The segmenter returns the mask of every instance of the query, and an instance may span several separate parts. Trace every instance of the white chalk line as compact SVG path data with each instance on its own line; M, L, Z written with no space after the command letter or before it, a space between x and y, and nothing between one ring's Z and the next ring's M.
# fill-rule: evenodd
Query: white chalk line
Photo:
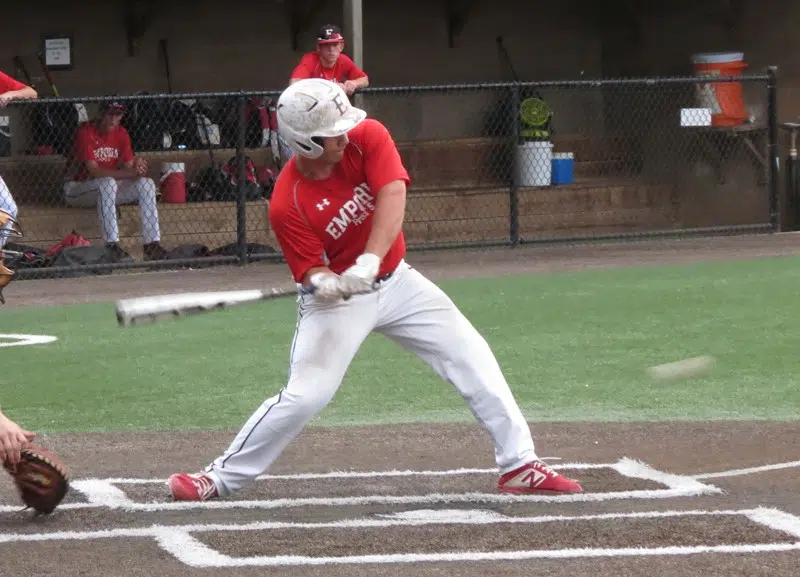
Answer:
M208 510L256 509L267 510L306 507L336 507L378 505L426 505L456 503L508 504L523 503L580 503L630 499L664 499L712 494L720 491L711 489L697 490L674 489L662 490L637 490L600 493L583 493L556 495L518 495L487 493L436 493L424 495L374 495L347 497L327 497L289 498L266 500L212 500L201 502L172 501L168 502L132 502L106 503L102 504L77 502L61 504L59 510L73 510L102 508L132 512L159 512L203 509ZM18 512L21 508L17 506L1 506L0 512Z
M0 348L19 346L26 346L51 343L56 341L58 337L46 335L16 334L0 334ZM9 340L12 342L4 342Z
M508 516L491 511L477 510L436 510L416 511L416 516L409 517L402 513L384 515L379 518L361 518L322 522L260 521L241 524L231 523L183 524L170 525L154 524L148 527L108 529L91 531L70 531L39 533L0 534L0 543L63 540L90 540L126 537L152 537L158 533L167 531L188 533L265 531L287 529L311 530L325 528L343 529L362 528L377 528L459 524L468 525L553 523L571 521L593 521L635 519L654 519L680 517L722 517L731 516L754 517L758 519L768 519L778 511L759 508L735 510L678 510L569 515L544 515L521 517Z
M274 474L268 474L257 476L256 481L269 480L312 480L335 479L375 478L388 477L405 477L424 476L429 477L483 474L497 474L498 470L494 468L460 468L448 470L399 470L377 471L334 471L322 473ZM158 478L143 479L139 478L109 478L101 480L115 484L166 484L168 479ZM553 469L587 470L596 469L611 468L616 464L573 463L569 464L551 465Z
M541 558L609 557L660 555L684 555L704 553L758 553L800 550L800 542L739 545L707 545L687 547L625 548L595 548L501 552L459 552L420 554L408 553L330 557L284 556L233 557L219 552L198 540L192 533L228 531L250 531L293 528L302 529L384 527L455 524L483 525L508 523L521 524L579 521L704 516L743 516L781 532L787 532L786 527L794 531L800 526L800 519L782 511L771 509L723 510L654 511L646 512L520 517L509 517L489 511L466 511L462 510L417 512L414 518L405 517L402 513L385 519L364 518L330 522L301 523L295 522L258 522L241 525L229 524L199 524L170 526L156 525L144 528L114 529L98 531L0 535L0 543L66 540L78 541L121 538L153 538L161 548L186 565L194 567L289 566L335 564L395 563L498 560L519 560Z
M505 504L524 503L578 503L633 499L663 499L715 494L723 492L720 488L704 484L692 478L658 471L644 463L630 459L624 458L613 464L593 464L581 463L560 465L559 469L594 469L609 468L626 477L653 481L664 485L667 489L658 489L548 495L515 495L475 492L450 494L437 493L422 495L370 495L346 497L316 497L255 500L224 499L201 502L135 502L113 484L120 480L86 479L73 482L73 488L86 496L88 502L75 502L62 504L59 509L66 510L87 509L100 507L131 512L153 512L202 509L209 510L254 509L272 509L306 507L338 507L376 505L407 505L461 503ZM355 473L361 477L404 476L433 473L438 476L446 476L453 471L385 471ZM0 506L0 512L16 512L21 509L17 506ZM328 475L342 475L348 479L353 473L335 472ZM467 474L465 469L454 469L459 474ZM287 475L280 478L296 478L296 475Z
M759 508L749 511L747 514L748 518L753 521L774 530L786 533L800 540L800 517L775 509Z
M663 472L655 469L649 465L640 461L627 458L623 458L611 467L616 471L623 476L656 482L666 486L672 490L685 491L692 494L722 493L722 490L713 486L702 483L694 477Z
M701 480L706 479L723 478L746 475L792 468L800 467L800 460L789 462L738 469L713 473L706 473L691 475L694 479Z
M76 480L71 482L71 488L83 494L87 500L87 505L99 507L117 508L129 506L135 503L124 492L113 484L102 480L94 479L86 479L84 480Z
M398 470L376 471L333 471L322 473L268 474L257 476L256 481L273 480L313 480L336 479L376 478L387 477L432 477L483 474L497 474L497 468L459 468L446 470ZM745 475L796 467L800 467L800 461L788 462L720 472L688 475L676 475L682 479L693 479L698 480ZM641 463L631 459L624 458L615 463L582 463L550 464L554 470L593 470L611 468L620 472L620 467L629 462ZM167 484L167 478L138 478L113 477L109 478L85 478L82 482L98 481L111 484Z
M536 559L559 559L652 556L670 556L719 553L736 554L750 554L795 551L800 550L800 543L789 544L717 545L685 547L630 548L610 549L597 548L513 551L461 552L421 554L415 553L329 557L287 556L269 557L233 557L219 553L188 536L188 538L161 544L175 546L169 552L186 565L198 568L211 568L299 566L381 564L497 561L518 561Z

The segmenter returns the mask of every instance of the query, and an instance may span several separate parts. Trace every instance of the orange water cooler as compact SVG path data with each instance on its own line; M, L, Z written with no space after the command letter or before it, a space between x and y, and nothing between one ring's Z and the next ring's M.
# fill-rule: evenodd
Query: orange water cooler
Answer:
M743 124L748 120L749 116L743 97L742 82L732 81L698 85L698 96L701 107L711 109L713 126L734 126ZM718 53L702 53L693 55L692 59L696 77L729 77L740 76L747 65L744 61L744 54L740 52L722 52Z

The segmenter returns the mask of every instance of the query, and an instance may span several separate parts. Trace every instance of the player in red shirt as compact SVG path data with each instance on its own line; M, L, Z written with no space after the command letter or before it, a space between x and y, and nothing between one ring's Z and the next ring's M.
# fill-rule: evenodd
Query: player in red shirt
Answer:
M291 74L290 85L302 79L315 78L323 78L338 83L349 97L357 90L366 87L370 84L366 73L357 66L353 60L343 53L344 41L341 31L336 25L326 24L319 29L316 41L318 50L305 54ZM278 142L281 158L283 163L293 156L294 152L279 135Z
M319 29L316 42L318 50L304 54L291 75L290 84L302 79L315 78L322 78L333 81L341 85L346 94L351 95L358 89L367 87L370 83L367 74L357 66L353 60L343 53L344 45L344 39L339 28L334 25L326 24Z
M0 305L5 303L2 291L14 278L15 272L7 267L4 263L4 259L7 254L3 250L9 235L21 236L22 232L17 221L18 208L6 184L0 175ZM0 108L4 108L12 101L16 99L34 99L38 97L36 90L22 83L0 71Z
M279 130L297 153L277 177L268 216L294 279L299 283L299 309L297 326L291 350L288 384L255 411L226 450L201 473L172 475L168 483L174 500L198 501L227 496L244 488L266 471L309 421L331 401L355 355L370 332L380 333L416 354L445 380L453 383L493 440L500 476L497 487L501 492L559 494L583 491L579 483L558 474L536 456L531 433L489 345L440 288L406 263L402 228L409 177L394 142L385 126L351 105L341 86L323 79L309 79L295 83L283 92L278 101Z
M120 123L126 107L120 102L108 102L102 106L99 119L81 124L76 133L73 152L74 172L71 179L65 182L63 190L66 203L73 206L97 206L102 236L107 246L121 259L130 257L119 245L119 234L116 210L118 204L139 203L143 239L144 243L143 252L145 260L158 260L166 257L166 252L160 244L160 232L155 183L147 174L147 164L144 159L135 157L128 132Z

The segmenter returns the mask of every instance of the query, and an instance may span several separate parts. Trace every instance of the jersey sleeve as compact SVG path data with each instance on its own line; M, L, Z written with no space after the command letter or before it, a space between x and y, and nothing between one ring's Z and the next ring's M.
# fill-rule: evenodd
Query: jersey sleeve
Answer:
M75 137L74 158L77 163L83 163L95 160L93 147L92 147L88 132L85 129L79 128Z
M348 80L354 80L368 76L350 57L344 54L340 54L339 59L342 65L344 77Z
M325 250L321 241L313 232L303 218L298 209L290 199L289 195L281 194L275 195L279 191L274 191L269 210L269 221L294 280L298 283L302 282L304 276L312 268L326 266L324 255Z
M290 78L295 79L303 79L310 78L314 71L315 65L316 65L313 58L313 54L305 54L292 72Z
M373 119L366 119L363 131L363 140L361 144L364 155L364 164L368 186L376 193L389 183L400 179L408 186L411 181L392 136L383 124Z
M8 75L0 71L0 94L3 94L7 92L19 90L26 88L26 85L20 82Z

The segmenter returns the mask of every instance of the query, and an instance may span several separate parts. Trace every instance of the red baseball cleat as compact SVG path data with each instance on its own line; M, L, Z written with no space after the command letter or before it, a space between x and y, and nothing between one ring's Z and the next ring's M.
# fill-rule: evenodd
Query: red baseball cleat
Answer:
M203 501L219 496L215 485L211 478L204 474L199 473L197 474L173 474L169 479L169 488L175 501Z
M498 482L498 491L506 493L525 494L548 493L578 493L583 491L582 487L577 481L565 477L556 472L548 465L542 461L536 460L501 476Z

